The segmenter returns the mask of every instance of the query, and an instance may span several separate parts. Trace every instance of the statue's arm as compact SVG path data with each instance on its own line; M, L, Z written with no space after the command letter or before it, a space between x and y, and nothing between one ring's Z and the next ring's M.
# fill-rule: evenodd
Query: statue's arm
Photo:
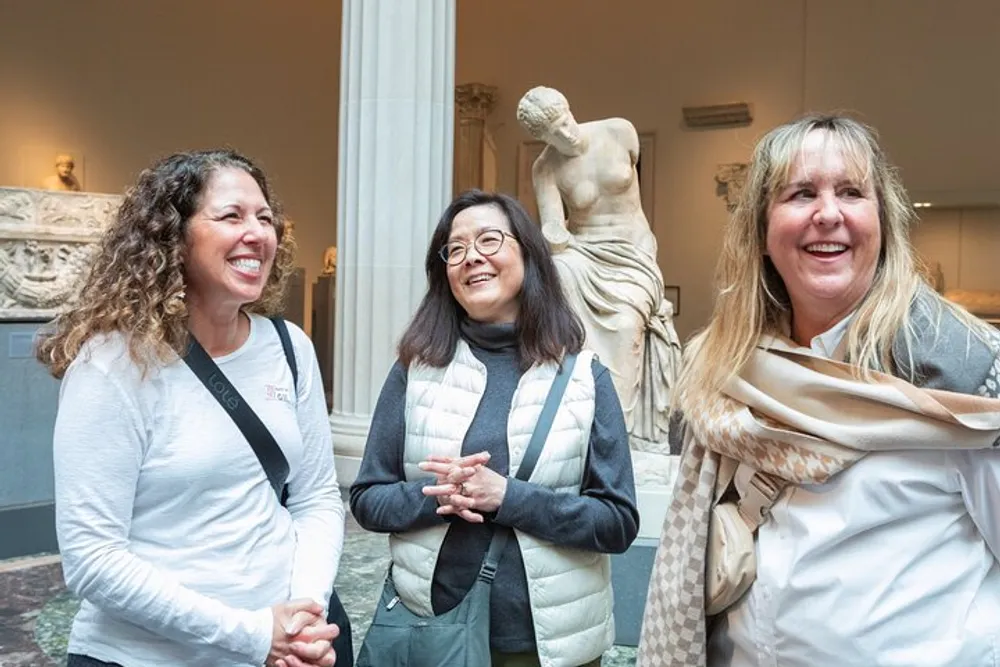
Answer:
M633 166L638 162L640 150L640 143L638 133L633 124L628 120L621 118L608 119L609 127L616 137L621 145L627 149Z
M563 203L558 187L555 174L551 166L544 159L541 155L532 168L532 180L543 234L549 243L553 251L559 251L565 248L569 241L570 235L564 215Z

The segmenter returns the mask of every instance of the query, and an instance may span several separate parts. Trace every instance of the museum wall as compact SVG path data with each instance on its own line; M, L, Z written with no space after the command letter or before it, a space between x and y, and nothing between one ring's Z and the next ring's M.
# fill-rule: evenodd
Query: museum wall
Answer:
M1000 289L1000 209L974 209L932 209L921 212L921 221L914 229L912 238L914 246L926 262L939 264L944 290L955 289L993 291Z
M157 158L177 150L222 146L234 147L260 161L297 226L301 265L307 268L310 283L322 268L322 248L335 243L337 139L341 2L273 2L266 0L174 0L163 2L36 0L0 0L0 185L35 186L51 172L54 154L67 150L77 156L77 170L85 190L118 193L133 181L139 170Z
M578 120L624 115L642 132L656 132L653 228L659 240L659 260L666 284L682 287L676 327L683 340L705 323L711 311L712 276L727 213L713 178L718 164L746 161L756 136L806 110L850 109L879 129L893 159L901 165L905 184L918 198L955 204L1000 200L1000 91L995 68L1000 59L1000 4L992 0L838 0L774 0L764 3L724 0L619 3L613 11L602 3L582 3L571 0L506 0L501 3L459 1L456 83L481 82L499 87L499 101L489 121L497 143L499 188L516 192L518 144L531 138L514 121L517 101L522 93L538 83L555 86L566 94ZM987 247L1000 250L1000 220L983 211L968 214L961 226L926 215L920 230L922 251L945 258L962 237L964 278L983 288L1000 289L1000 272L969 255ZM681 106L749 101L755 117L751 127L697 132L682 127Z
M745 161L757 135L805 110L851 109L879 128L909 187L919 198L961 204L1000 199L1000 91L994 67L1000 60L1000 4L992 0L803 0L670 2L631 0L613 5L565 0L458 0L457 83L477 81L498 86L499 100L488 122L497 143L498 187L516 193L518 146L529 138L513 119L517 100L530 86L545 83L562 89L580 120L619 115L656 136L653 221L665 283L681 287L677 330L684 339L705 322L711 310L712 274L727 213L713 180L718 164ZM150 160L174 150L224 144L239 148L262 161L298 228L301 262L313 280L321 268L322 248L335 242L340 1L274 3L266 0L179 0L171 2L0 0L0 185L32 185L47 174L56 151L74 151L86 190L120 192ZM965 249L1000 246L1000 224L941 224L925 214L919 244L923 252L947 257L960 238ZM681 106L749 101L754 123L738 130L694 131L682 127ZM965 261L975 283L1000 288L991 273Z

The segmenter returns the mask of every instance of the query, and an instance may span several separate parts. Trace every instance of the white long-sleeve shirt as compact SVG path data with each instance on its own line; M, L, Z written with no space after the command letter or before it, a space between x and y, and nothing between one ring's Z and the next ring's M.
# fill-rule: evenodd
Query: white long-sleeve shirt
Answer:
M72 627L69 651L128 666L194 666L231 667L264 664L272 638L272 604L306 597L327 604L343 544L344 512L335 473L331 438L320 372L311 342L297 326L288 325L299 369L297 392L276 331L267 319L251 315L250 337L237 351L214 360L271 432L290 464L288 508L282 508L254 452L233 421L182 360L149 370L145 378L128 358L122 335L101 336L89 342L68 370L62 384L54 441L57 532L67 586L84 601Z
M824 484L791 487L772 508L769 519L758 530L756 579L746 596L717 620L709 637L709 667L997 667L1000 660L1000 450L954 450L871 453ZM846 321L812 341L812 350L832 357L846 326Z

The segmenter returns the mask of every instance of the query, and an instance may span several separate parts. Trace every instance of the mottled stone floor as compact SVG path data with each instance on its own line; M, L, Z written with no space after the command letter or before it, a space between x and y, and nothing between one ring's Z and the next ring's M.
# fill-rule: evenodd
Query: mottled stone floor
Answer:
M36 639L38 629L46 624L42 620L45 603L65 593L60 564L51 557L42 557L27 561L0 563L0 667L54 667L65 663L65 650L53 660Z
M55 667L65 664L67 636L78 602L64 589L60 565L51 557L41 557L28 562L0 563L0 667ZM359 648L374 610L388 562L387 542L385 536L366 533L349 517L344 550L336 588L352 620L355 648ZM603 659L602 667L633 667L635 663L635 649L627 647L614 647Z

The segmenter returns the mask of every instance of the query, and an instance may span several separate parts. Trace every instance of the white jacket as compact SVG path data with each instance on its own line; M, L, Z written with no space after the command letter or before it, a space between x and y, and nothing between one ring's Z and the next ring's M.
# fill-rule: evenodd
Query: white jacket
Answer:
M597 658L614 643L614 628L610 557L606 554L561 547L515 529L526 572L538 654L543 667L573 667ZM404 464L407 481L429 477L417 465L431 454L460 457L462 444L486 387L486 367L475 358L466 342L460 340L452 363L441 369L413 363L408 373L405 416L406 430ZM581 351L548 438L529 481L566 493L580 493L594 413L594 382L591 367L593 354ZM390 535L394 583L402 601L415 613L432 616L431 589L434 570L448 525ZM516 474L556 372L556 364L533 365L520 380L512 401L507 430L511 476Z

